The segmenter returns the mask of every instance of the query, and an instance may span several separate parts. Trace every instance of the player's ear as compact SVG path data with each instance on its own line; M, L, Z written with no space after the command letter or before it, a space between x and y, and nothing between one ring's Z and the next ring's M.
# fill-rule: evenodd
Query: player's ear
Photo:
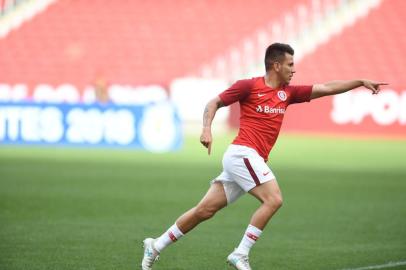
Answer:
M274 62L273 65L275 71L278 72L280 71L281 65L279 62Z

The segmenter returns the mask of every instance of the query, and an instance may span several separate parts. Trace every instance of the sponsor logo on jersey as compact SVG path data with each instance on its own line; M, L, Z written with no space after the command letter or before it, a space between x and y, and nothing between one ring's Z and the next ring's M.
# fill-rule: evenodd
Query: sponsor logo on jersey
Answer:
M262 94L258 93L258 97L262 97L266 95L267 94Z
M257 105L256 112L262 113L277 114L283 114L285 113L285 109L283 108L274 108L266 105L266 106Z
M278 96L281 101L285 101L287 100L287 96L286 92L281 90L280 92L279 90L277 94Z

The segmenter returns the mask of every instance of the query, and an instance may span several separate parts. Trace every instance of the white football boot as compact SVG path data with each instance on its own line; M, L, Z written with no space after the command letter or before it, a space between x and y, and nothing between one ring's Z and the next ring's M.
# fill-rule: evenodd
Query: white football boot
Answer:
M248 255L245 255L234 252L232 252L227 258L227 263L231 266L238 270L252 270L249 264L249 260Z
M159 252L154 248L153 244L155 240L156 239L150 238L148 238L143 241L144 250L144 254L141 266L142 266L142 270L151 270L152 268L153 263L159 259Z

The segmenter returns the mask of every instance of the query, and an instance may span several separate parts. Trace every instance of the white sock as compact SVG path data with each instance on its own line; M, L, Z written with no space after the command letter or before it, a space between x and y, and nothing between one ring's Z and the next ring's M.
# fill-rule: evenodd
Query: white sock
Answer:
M245 232L245 233L238 247L234 252L241 254L248 255L250 250L260 236L262 232L261 230L250 224Z
M160 252L169 245L175 242L179 239L184 235L179 229L175 222L175 224L170 227L167 231L158 238L156 240L154 243L154 246L157 251Z

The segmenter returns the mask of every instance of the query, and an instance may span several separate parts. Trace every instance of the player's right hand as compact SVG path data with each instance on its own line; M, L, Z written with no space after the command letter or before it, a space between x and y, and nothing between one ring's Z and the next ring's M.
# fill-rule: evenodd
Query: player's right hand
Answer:
M200 139L200 141L204 147L205 146L208 150L208 155L210 155L211 151L212 138L211 129L208 127L204 127L201 134Z

